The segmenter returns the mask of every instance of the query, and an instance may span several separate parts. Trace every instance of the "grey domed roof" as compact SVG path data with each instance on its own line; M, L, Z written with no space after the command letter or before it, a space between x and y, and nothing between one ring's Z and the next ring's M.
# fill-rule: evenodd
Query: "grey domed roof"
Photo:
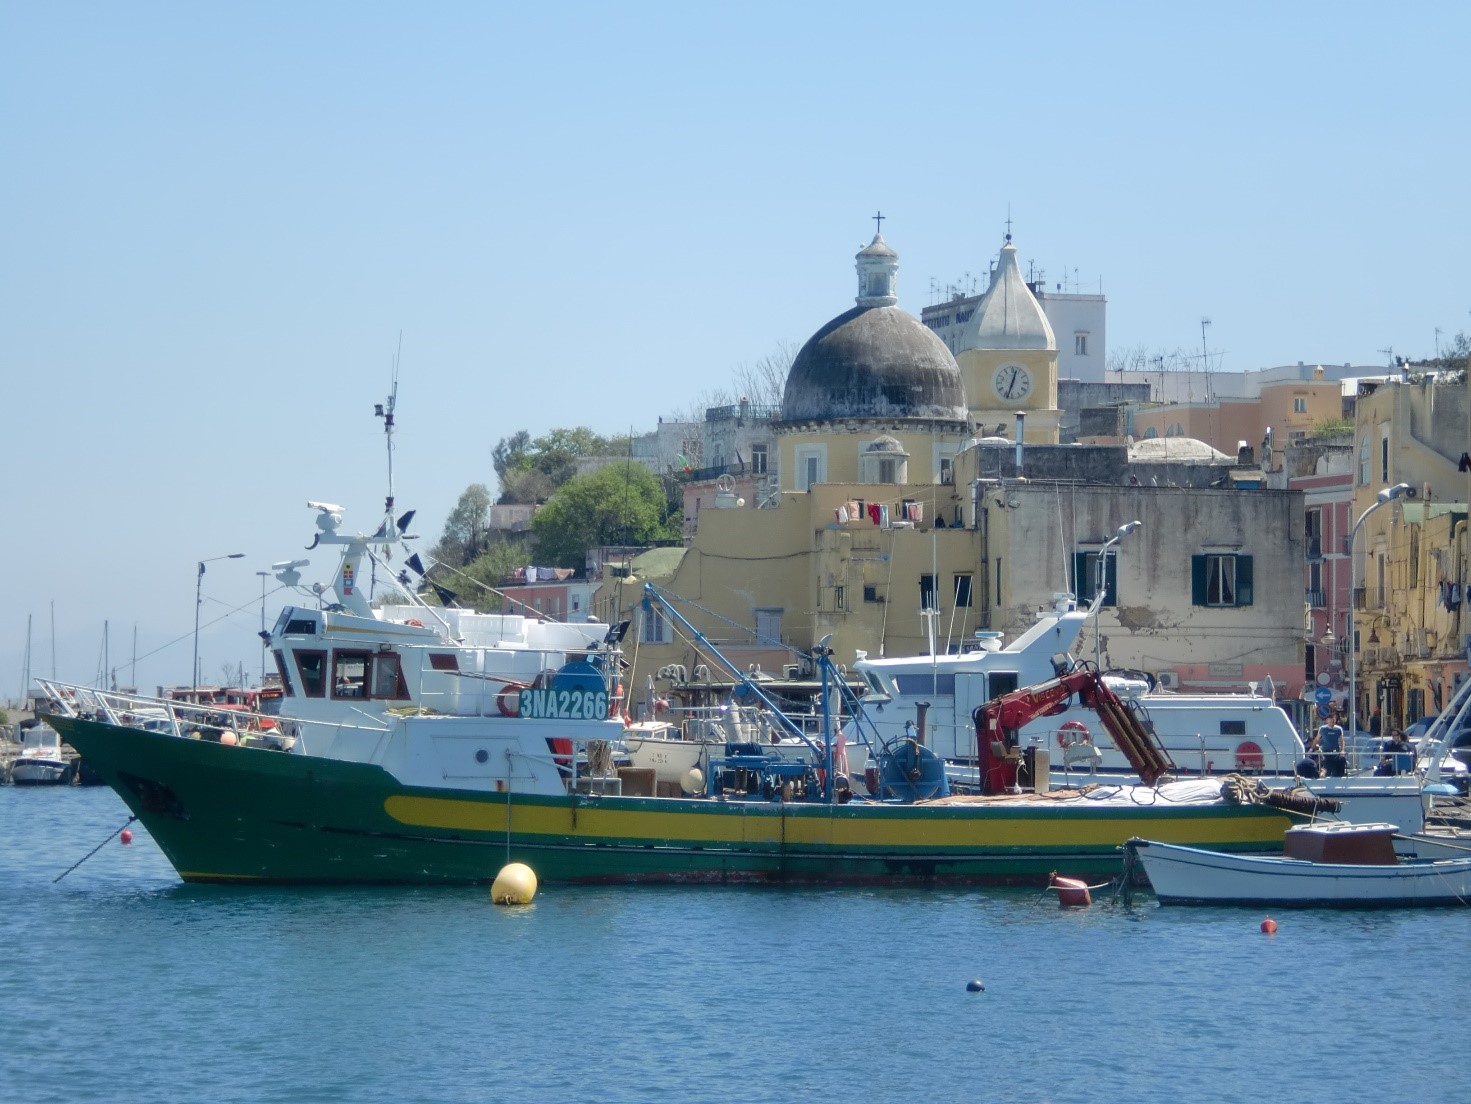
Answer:
M868 453L903 453L903 447L900 441L890 435L882 435L864 446L864 451Z
M895 306L858 306L833 319L808 340L794 360L787 379L782 406L782 421L823 421L853 417L937 419L967 421L967 407L959 366L943 342L918 320Z

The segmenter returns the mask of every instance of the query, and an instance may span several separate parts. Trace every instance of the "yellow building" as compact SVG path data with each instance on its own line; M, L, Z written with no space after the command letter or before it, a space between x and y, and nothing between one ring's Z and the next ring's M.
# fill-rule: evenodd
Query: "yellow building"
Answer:
M1439 710L1467 674L1471 632L1465 591L1471 580L1467 543L1467 504L1471 483L1471 401L1465 372L1441 378L1429 373L1417 379L1364 384L1358 397L1354 441L1354 519L1363 516L1384 489L1404 482L1410 486L1400 499L1367 515L1354 544L1356 685L1362 719L1379 710L1388 723L1401 725Z

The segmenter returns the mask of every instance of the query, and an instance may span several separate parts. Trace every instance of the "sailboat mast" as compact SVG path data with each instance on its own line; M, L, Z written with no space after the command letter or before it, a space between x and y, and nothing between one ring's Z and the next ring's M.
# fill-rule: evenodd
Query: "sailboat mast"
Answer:
M24 656L22 692L20 702L23 708L30 692L32 648L32 627L33 615L28 614L27 621L27 638Z

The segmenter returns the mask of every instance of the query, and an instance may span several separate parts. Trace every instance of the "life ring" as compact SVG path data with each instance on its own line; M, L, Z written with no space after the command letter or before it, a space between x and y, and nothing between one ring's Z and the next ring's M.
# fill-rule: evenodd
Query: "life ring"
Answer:
M512 717L519 716L519 694L521 690L527 688L519 684L510 683L497 694L496 701L497 708L503 716Z
M1065 749L1071 746L1075 746L1091 744L1091 732L1082 722L1075 720L1070 720L1061 725L1056 735L1056 740L1060 748Z

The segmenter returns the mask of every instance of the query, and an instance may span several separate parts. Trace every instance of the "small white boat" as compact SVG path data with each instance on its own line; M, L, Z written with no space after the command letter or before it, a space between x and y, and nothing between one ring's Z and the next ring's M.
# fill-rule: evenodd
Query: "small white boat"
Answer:
M21 731L21 750L11 766L11 781L17 785L40 785L63 784L71 781L71 765L63 754L60 738L55 729L45 724L37 724Z
M1126 842L1126 877L1134 860L1140 862L1161 904L1228 904L1273 906L1380 907L1471 904L1471 850L1456 859L1405 858L1395 854L1394 840L1398 830L1393 824L1336 822L1293 827L1285 833L1283 857L1235 855L1135 838Z

